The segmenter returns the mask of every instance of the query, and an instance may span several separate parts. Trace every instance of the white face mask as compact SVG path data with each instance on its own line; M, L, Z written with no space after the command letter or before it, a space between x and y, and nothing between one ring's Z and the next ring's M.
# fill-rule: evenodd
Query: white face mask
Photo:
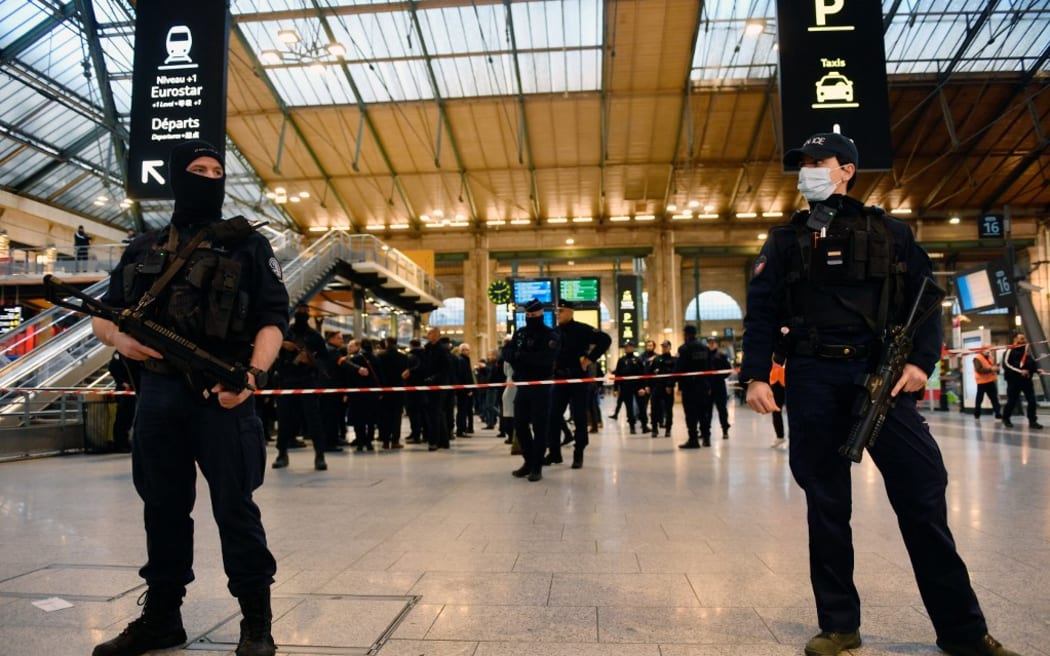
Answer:
M820 167L803 167L799 171L798 189L809 202L818 202L826 200L834 191L837 185L831 179L831 169ZM837 168L844 168L843 165Z

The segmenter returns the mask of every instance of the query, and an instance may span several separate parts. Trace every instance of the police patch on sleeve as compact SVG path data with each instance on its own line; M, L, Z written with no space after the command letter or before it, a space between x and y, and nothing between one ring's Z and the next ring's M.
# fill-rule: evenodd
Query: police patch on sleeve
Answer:
M271 271L277 279L278 281L283 282L283 274L281 266L277 259L275 257L271 257L268 262L268 265Z
M756 260L754 266L753 272L753 276L759 276L764 269L767 260L765 255L760 255Z

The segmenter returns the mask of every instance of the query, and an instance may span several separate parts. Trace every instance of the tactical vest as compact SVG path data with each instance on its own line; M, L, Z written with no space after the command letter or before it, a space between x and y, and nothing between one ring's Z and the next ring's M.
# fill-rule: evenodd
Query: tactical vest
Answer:
M254 337L247 321L251 304L250 295L240 287L243 266L221 247L233 246L254 231L244 220L242 225L225 226L235 221L223 221L212 239L206 240L189 254L185 263L165 287L149 310L155 319L184 337L201 345L220 342L250 343ZM170 265L178 250L178 235L169 227L168 232L133 264L123 268L124 298L136 303Z
M795 245L790 249L785 286L786 325L794 343L807 342L814 348L831 338L835 341L860 344L882 335L888 323L902 309L906 264L896 258L893 236L883 212L877 208L867 207L862 216L835 216L823 230L815 231L805 225L809 212L800 212L791 220L796 232Z

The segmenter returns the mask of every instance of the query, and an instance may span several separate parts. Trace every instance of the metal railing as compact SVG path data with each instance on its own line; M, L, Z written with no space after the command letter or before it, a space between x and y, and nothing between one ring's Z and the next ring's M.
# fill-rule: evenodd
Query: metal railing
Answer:
M50 274L106 274L115 267L126 247L125 243L88 246L81 257L60 253L56 247L25 248L11 249L8 256L0 256L0 276L15 278L32 278Z
M324 278L340 260L351 264L370 263L378 267L384 273L397 278L408 290L428 296L440 303L444 287L421 267L398 250L385 245L375 236L367 234L352 234L342 231L330 231L301 251L299 256L285 266L285 280L292 304L299 301Z

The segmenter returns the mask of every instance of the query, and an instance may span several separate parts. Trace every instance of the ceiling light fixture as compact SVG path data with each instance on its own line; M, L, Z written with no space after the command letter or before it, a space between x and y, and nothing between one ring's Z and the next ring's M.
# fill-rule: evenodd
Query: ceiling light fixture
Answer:
M670 212L676 212L678 208L677 204L671 203L666 206L667 211Z
M565 241L566 245L573 245L575 244L575 240L572 238L567 238Z
M390 230L406 230L410 228L410 225L407 223L397 223L393 224L390 224L389 227Z
M702 213L697 215L697 218L703 220L712 219L716 219L720 218L720 215L716 213Z
M532 219L523 218L513 219L509 222L513 225L529 225L532 223Z
M572 220L573 223L589 223L593 221L592 217L574 217Z
M548 218L547 221L548 224L563 224L568 222L568 219L565 217L555 217L551 218Z
M634 217L636 222L643 222L656 220L654 215L638 215Z
M954 225L958 225L961 221L961 220L958 216L954 216L949 219L949 224Z
M631 216L612 216L608 218L610 222L627 222L631 220Z
M751 36L756 36L760 34L765 30L766 22L764 18L756 18L752 19L745 20L744 34Z
M770 211L772 212L763 212L761 217L768 218L778 218L783 216L783 212Z
M688 206L689 208L694 209L699 207L701 202L694 200L693 201L689 201Z
M279 29L276 36L277 41L284 49L270 49L262 50L259 54L259 61L265 65L296 64L313 64L318 65L343 59L347 53L345 45L338 42L325 42L318 40L308 43L303 41L297 29Z
M741 219L753 218L757 218L757 213L753 212L739 212L736 214L736 218Z

